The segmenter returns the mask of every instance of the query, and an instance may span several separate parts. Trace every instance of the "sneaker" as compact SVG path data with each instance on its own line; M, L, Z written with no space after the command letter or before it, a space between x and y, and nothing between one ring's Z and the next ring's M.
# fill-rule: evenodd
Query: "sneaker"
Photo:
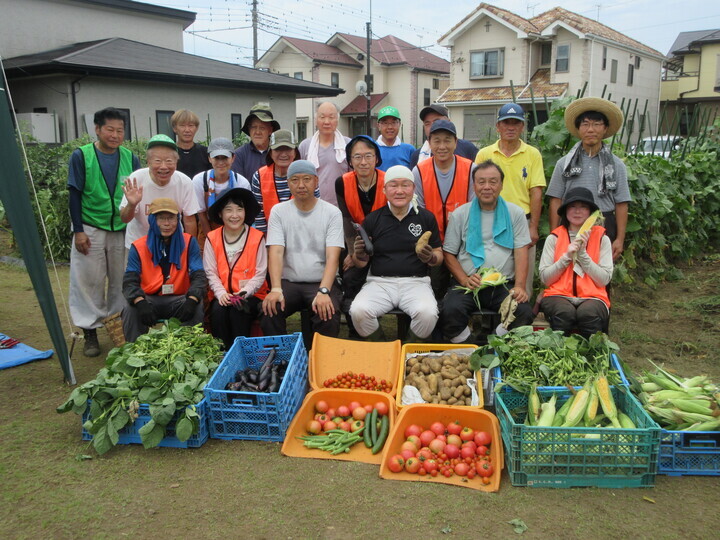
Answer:
M97 357L101 352L97 336L96 329L84 329L84 338L85 342L84 345L83 352L86 357Z

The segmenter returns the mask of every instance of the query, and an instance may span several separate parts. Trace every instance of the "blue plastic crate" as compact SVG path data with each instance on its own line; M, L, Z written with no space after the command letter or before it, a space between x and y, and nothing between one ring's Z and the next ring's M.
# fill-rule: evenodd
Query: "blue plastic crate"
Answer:
M661 429L647 414L626 386L615 386L612 390L617 407L631 418L637 429L593 428L530 427L523 424L527 413L527 395L513 391L496 393L496 414L500 422L503 441L505 446L505 461L513 486L568 488L573 487L603 487L610 488L653 487L658 469L658 458ZM570 391L564 387L561 391L539 390L542 402L546 401L555 393L558 398L558 408L570 397ZM598 438L586 438L587 434Z
M288 427L300 406L307 392L308 356L300 332L290 335L252 338L238 337L204 389L210 408L210 434L211 438L275 441L283 441ZM235 373L248 367L256 369L260 367L274 347L276 351L275 365L287 360L288 364L279 392L270 393L238 392L225 390L227 383L235 380Z
M618 371L621 381L620 385L628 386L630 385L620 364L618 357L614 353L611 355L610 362L612 368ZM502 371L500 366L493 368L493 385L502 381ZM556 391L555 392L566 390L567 386L539 386L538 390ZM514 391L510 386L506 386L501 390L507 392ZM581 386L577 386L574 388L581 388Z
M199 417L199 430L197 434L193 435L185 442L180 441L175 435L175 420L174 418L166 428L166 435L162 440L158 446L162 447L181 448L196 448L201 446L209 439L209 430L207 424L210 412L209 405L207 398L203 398L196 406ZM133 424L128 425L118 432L119 436L118 444L142 444L141 437L139 431L151 418L148 404L140 404L138 412L138 417ZM82 428L82 440L91 440L93 436L88 431ZM83 424L89 419L90 403L88 401L88 406L82 417Z
M720 432L696 432L663 430L661 435L659 457L659 474L674 476L694 475L713 476L720 476Z

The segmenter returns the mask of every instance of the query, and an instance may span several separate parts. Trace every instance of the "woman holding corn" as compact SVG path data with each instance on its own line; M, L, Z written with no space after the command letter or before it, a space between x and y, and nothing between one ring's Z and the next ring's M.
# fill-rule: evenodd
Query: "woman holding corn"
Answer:
M577 187L569 190L557 211L560 219L560 226L553 230L546 240L539 265L540 279L547 287L540 305L553 330L560 330L568 334L575 329L586 338L599 331L607 331L610 303L606 288L612 277L613 269L612 244L603 227L594 224L598 209L591 191L585 188Z

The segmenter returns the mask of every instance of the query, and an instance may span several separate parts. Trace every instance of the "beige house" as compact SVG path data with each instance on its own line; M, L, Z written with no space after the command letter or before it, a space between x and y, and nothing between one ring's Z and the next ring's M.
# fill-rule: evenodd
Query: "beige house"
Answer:
M365 81L367 68L366 49L366 38L337 32L325 43L289 37L279 38L258 61L255 67L292 78L301 79L344 89L345 93L331 99L341 111L340 131L349 136L366 133L367 97L357 92L357 83ZM435 101L447 86L450 65L447 61L394 36L390 35L372 40L370 60L371 67L369 88L372 119L372 134L376 136L376 111L389 104L399 109L403 122L403 141L415 145L422 143L422 127L418 115L424 106ZM297 135L301 139L314 132L314 110L320 99L297 99Z
M439 39L438 43L451 49L450 87L437 100L449 108L451 118L464 138L478 142L495 138L494 124L498 109L505 103L514 100L530 111L530 127L535 123L532 104L534 99L538 124L548 118L545 103L584 91L584 96L606 97L629 111L627 125L635 135L640 126L656 131L661 68L664 57L661 53L595 21L561 8L555 8L529 19L489 4L483 3Z
M720 112L720 29L684 32L679 34L669 52L661 85L661 101L667 104L663 133L697 134L704 125L713 121Z
M92 120L94 112L108 106L117 107L126 114L126 138L147 137L159 133L173 135L168 120L176 109L189 108L202 119L198 139L238 136L247 111L257 102L270 102L276 119L290 129L295 121L296 97L337 96L342 90L309 81L302 81L189 54L183 53L183 30L195 21L195 13L127 0L0 0L0 54L19 121L42 142L63 142L94 131Z

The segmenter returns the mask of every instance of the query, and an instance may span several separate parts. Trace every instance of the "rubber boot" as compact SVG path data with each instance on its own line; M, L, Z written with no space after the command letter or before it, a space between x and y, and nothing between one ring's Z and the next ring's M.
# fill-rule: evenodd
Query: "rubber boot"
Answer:
M83 352L86 357L98 357L101 351L98 340L97 335L96 329L83 329L84 335L84 343Z
M387 341L383 328L380 326L376 330L365 338L366 341L375 342L382 342Z

